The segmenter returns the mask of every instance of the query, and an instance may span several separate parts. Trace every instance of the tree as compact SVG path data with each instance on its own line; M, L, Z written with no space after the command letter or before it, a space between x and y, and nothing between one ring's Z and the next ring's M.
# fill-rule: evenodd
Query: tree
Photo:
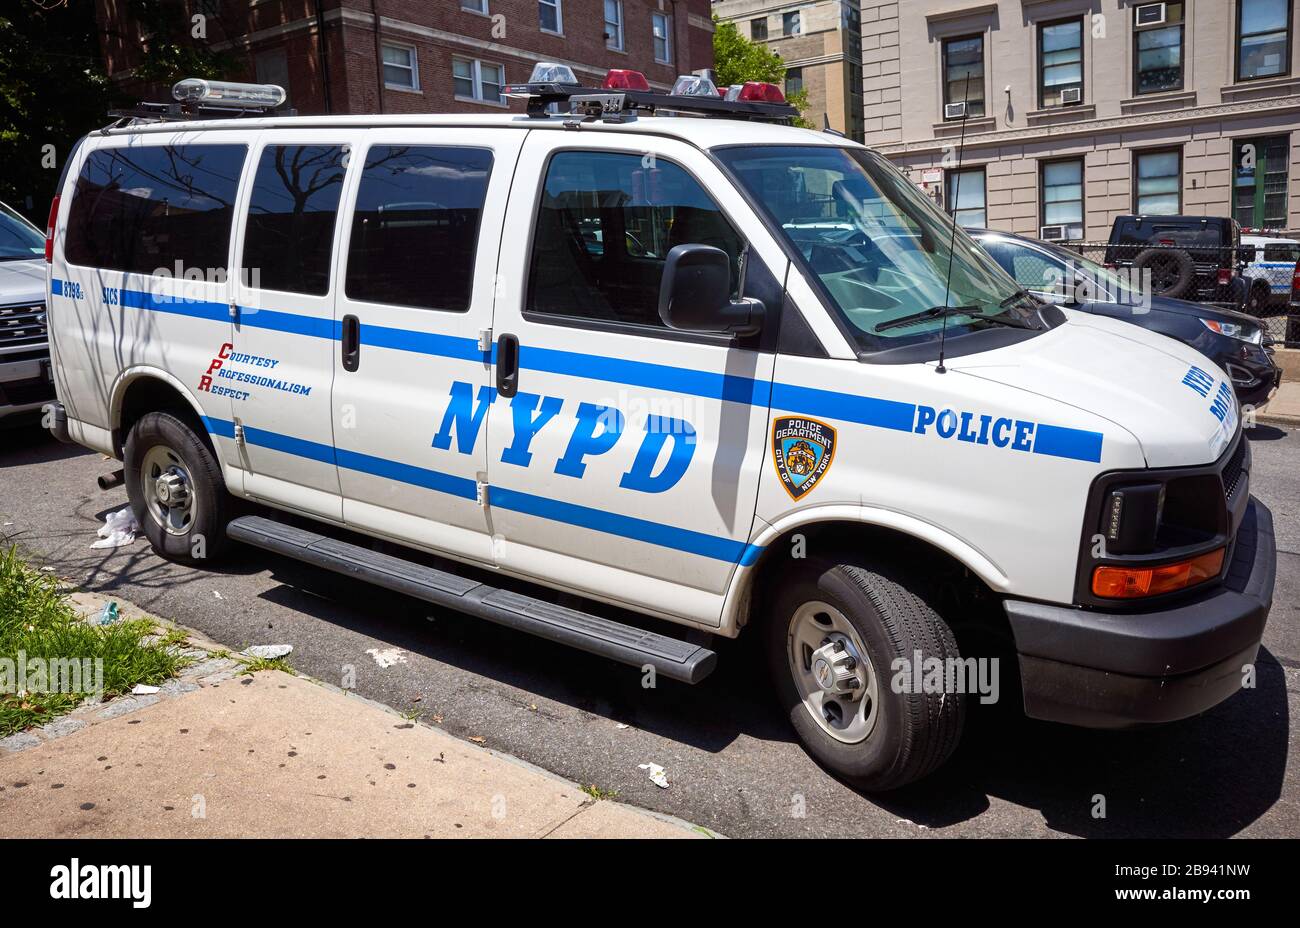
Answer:
M26 0L8 4L0 20L0 165L0 198L29 217L43 230L48 208L62 167L74 143L90 129L107 124L112 94L102 63L92 0Z
M742 36L734 23L720 21L715 14L713 40L715 64L714 69L720 86L754 81L781 84L785 81L786 68L781 57L773 51ZM808 106L807 91L800 90L787 95L787 101L802 113ZM795 124L808 128L816 128L801 115L795 119Z

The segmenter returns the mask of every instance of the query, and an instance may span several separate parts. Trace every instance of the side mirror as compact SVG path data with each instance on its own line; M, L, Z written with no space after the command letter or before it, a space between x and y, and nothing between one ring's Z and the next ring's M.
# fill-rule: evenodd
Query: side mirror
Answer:
M726 253L715 247L699 244L685 244L672 248L667 257L661 281L659 303L659 318L670 328L686 331L742 335L756 334L762 327L764 307L760 301L753 299L730 300L730 261Z

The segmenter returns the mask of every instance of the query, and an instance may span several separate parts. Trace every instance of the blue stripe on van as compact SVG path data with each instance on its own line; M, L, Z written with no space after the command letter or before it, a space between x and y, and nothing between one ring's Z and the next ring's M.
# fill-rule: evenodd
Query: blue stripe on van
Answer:
M1100 463L1103 441L1102 433L1044 424L1038 424L1035 430L1033 453L1096 463Z
M489 500L493 506L579 527L744 566L752 565L763 551L762 547L726 538L547 498L492 485ZM342 468L432 490L467 500L476 500L477 488L475 480L346 450L278 433L245 426L244 439L250 444L313 460L336 464ZM203 420L211 435L234 438L234 421L205 416Z
M51 280L51 294L54 296L58 296L62 295L63 289L63 280L55 278Z
M911 403L779 383L774 383L771 404L774 409L796 411L812 416L818 416L893 430L911 431L916 418L916 405Z

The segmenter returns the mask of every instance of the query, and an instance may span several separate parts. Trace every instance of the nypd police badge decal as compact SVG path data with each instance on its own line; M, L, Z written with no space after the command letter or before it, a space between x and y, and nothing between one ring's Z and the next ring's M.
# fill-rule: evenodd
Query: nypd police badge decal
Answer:
M773 423L772 449L775 466L783 487L794 501L800 499L814 488L830 468L834 456L836 440L836 428L817 420L806 417L777 417Z

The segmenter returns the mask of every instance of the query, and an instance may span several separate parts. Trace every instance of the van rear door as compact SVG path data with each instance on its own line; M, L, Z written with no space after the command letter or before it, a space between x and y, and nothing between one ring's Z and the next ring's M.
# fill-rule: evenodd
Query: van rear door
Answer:
M334 302L342 284L333 272L339 210L348 174L348 160L362 133L336 130L268 130L262 134L247 167L237 245L240 269L235 285L236 321L233 339L212 345L211 385L231 398L234 422L244 430L236 464L244 470L244 490L251 496L339 522L343 514L335 460L331 392L337 348Z
M373 129L352 163L358 174L342 235L336 320L341 336L333 396L336 448L345 522L360 529L485 563L492 560L485 511L479 500L479 483L485 479L485 413L495 394L489 387L490 327L499 247L511 177L524 132L518 130L449 128L435 130Z

